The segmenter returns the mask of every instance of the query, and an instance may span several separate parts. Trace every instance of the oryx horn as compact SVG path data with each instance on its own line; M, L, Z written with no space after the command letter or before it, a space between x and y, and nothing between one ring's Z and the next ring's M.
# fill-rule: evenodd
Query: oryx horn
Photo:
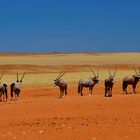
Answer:
M114 77L116 73L116 68L113 75L113 77Z
M136 69L135 68L134 66L133 68L135 72L137 76L138 75L139 75Z
M17 81L19 81L18 76L18 71L17 74Z
M110 70L108 70L110 76L112 76Z
M138 70L140 76L140 67L138 68L139 72Z
M92 69L90 67L90 70L93 74L96 78L96 75Z
M97 75L99 78L99 70L97 70Z
M23 75L20 80L21 83L25 75L25 73L23 73Z
M59 79L62 78L65 73L64 71L57 79L57 80L61 80Z
M60 72L56 79L56 80L59 79L60 75L61 77L62 72Z
M3 74L2 72L0 79L1 80L3 76Z

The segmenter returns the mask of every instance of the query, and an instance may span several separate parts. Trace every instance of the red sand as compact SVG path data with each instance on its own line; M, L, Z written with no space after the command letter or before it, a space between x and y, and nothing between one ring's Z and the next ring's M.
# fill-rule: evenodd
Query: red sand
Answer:
M0 140L10 140L14 139L23 140L61 140L106 140L140 140L140 94L135 94L121 95L121 89L120 84L115 83L114 92L113 97L109 98L104 97L103 89L102 85L96 85L94 92L95 92L93 96L88 96L88 89L84 90L84 96L80 97L77 93L77 89L75 84L73 90L69 91L69 95L65 98L61 99L57 99L59 91L58 87L48 90L45 88L36 89L38 88L26 89L25 87L22 91L20 101L11 101L0 103L0 113L1 111L0 120ZM139 86L136 91L140 91Z

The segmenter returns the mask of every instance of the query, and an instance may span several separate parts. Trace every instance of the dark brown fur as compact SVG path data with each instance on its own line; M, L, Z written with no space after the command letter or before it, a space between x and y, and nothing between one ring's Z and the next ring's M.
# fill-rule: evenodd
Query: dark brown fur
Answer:
M114 79L116 72L116 68L115 71L113 75L112 76L109 70L109 75L108 79L106 79L104 83L105 87L105 97L112 97L112 90L114 83Z

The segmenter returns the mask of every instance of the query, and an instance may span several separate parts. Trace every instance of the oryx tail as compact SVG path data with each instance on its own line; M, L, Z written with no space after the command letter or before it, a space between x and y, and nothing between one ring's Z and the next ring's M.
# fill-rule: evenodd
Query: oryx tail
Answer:
M78 93L82 92L81 91L81 84L79 82L78 87Z

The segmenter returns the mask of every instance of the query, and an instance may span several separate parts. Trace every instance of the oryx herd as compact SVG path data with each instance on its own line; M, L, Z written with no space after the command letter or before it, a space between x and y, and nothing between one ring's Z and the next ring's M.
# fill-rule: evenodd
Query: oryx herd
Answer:
M17 81L16 82L11 84L10 86L11 100L13 100L13 93L15 93L15 99L17 100L19 96L20 92L20 89L22 81L25 75L25 73L23 74L20 80L19 81L18 72L17 75ZM8 86L6 84L2 84L0 81L0 101L7 101L8 97ZM0 79L1 80L3 76L3 74L2 72Z
M93 89L96 84L99 83L99 70L98 70L96 75L95 72L91 69L90 69L93 74L93 77L92 78L84 79L80 79L78 85L78 93L82 96L83 96L83 92L82 91L84 87L87 88L89 88L89 96L93 95L92 94ZM135 75L130 76L128 77L124 77L122 81L122 85L123 93L126 94L127 94L127 87L128 85L132 85L133 91L133 93L136 93L135 89L138 82L139 80L140 82L140 69L136 70L134 67ZM108 70L109 74L109 77L108 78L104 80L105 96L106 97L112 97L112 91L114 83L114 81L116 73L116 69L115 69L113 74L111 74L110 70ZM60 73L56 79L54 80L54 84L58 86L60 89L60 94L59 98L62 98L64 95L67 95L67 85L66 80L65 82L62 78L64 74L65 73ZM65 94L64 93L65 91Z
M19 81L18 72L17 75L17 81L16 82L11 84L10 86L11 92L11 100L13 100L13 93L15 93L15 98L17 99L19 97L21 85L23 79L25 75L25 73L23 74L20 80Z
M92 94L93 89L95 85L99 83L99 71L98 69L97 74L91 69L89 70L92 72L93 76L92 78L84 79L80 79L78 85L78 95L79 93L82 97L83 95L83 88L88 88L89 90L89 96L93 95ZM133 93L136 93L135 89L137 84L139 80L140 82L140 69L135 69L134 67L135 74L131 76L127 77L124 77L122 81L122 85L123 93L126 94L127 94L127 86L130 85L131 85L133 89ZM19 73L17 73L17 79L15 83L11 83L10 88L10 92L11 100L13 100L13 98L17 100L19 97L21 90L21 84L23 79L25 75L25 73L24 72L20 79L19 78ZM107 97L111 97L112 95L112 91L114 83L114 81L116 73L116 68L113 73L112 75L109 69L108 71L109 75L109 77L108 78L104 80L104 86L105 92L104 96ZM67 95L67 83L66 81L62 79L65 73L66 72L61 72L54 81L54 85L58 86L60 90L60 93L59 98L61 98ZM0 77L0 101L7 101L8 97L8 88L7 84L3 83L1 83L1 79L3 78L3 72Z

